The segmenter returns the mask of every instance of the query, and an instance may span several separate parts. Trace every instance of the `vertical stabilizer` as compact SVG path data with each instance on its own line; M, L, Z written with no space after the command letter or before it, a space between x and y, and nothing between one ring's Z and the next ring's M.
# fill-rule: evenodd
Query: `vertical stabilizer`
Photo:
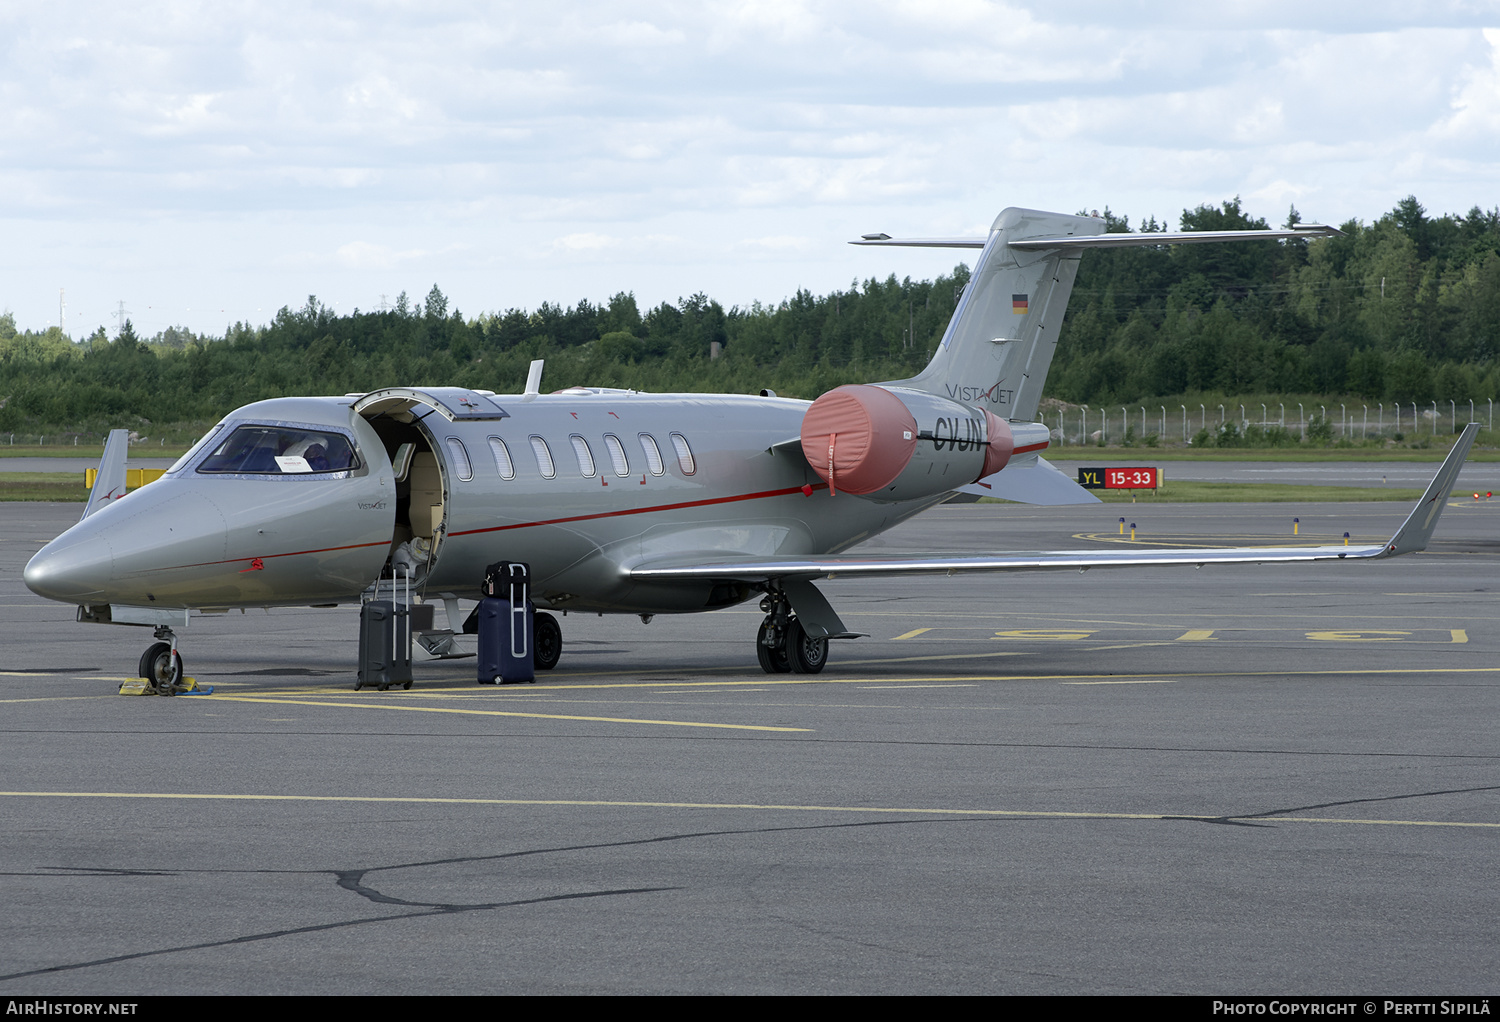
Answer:
M1103 234L1106 224L1100 219L1009 207L998 214L938 349L928 366L917 377L892 383L984 408L1003 419L1026 421L1035 417L1082 252L1075 248L1013 248L1011 243L1035 239L1084 237Z
M128 451L129 430L116 429L110 431L91 491L81 520L88 517L113 501L125 495L127 485L126 462Z

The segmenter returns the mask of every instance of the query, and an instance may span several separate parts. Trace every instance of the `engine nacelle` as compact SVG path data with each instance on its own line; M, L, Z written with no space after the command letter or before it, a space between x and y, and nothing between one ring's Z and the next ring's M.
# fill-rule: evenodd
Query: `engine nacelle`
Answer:
M880 501L907 501L952 490L1002 469L1016 447L1010 424L989 412L920 391L864 385L847 385L820 396L806 412L801 429L802 450L813 468L829 485L832 492L847 492Z

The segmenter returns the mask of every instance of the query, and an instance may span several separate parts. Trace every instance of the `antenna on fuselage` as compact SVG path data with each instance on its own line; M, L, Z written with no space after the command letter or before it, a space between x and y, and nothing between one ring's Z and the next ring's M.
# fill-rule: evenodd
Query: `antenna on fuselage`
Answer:
M527 398L533 398L540 395L540 383L545 360L539 359L530 362L528 375L523 396Z

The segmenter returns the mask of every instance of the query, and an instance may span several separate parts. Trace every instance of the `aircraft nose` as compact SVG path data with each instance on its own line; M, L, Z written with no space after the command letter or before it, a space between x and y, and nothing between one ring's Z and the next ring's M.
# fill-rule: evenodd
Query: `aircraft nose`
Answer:
M65 602L83 602L90 598L102 595L111 575L113 555L106 537L95 532L76 534L76 530L71 530L45 546L26 565L23 576L26 584L36 595Z

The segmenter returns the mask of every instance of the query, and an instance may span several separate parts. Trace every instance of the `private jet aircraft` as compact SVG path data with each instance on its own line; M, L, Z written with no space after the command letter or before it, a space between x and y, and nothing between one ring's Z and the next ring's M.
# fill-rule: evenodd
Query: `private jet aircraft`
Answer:
M425 603L442 604L448 625L418 635L429 652L446 656L465 627L458 600L477 599L484 566L503 559L531 564L536 615L536 666L550 669L561 655L561 631L549 609L651 615L714 610L759 597L765 616L754 645L764 671L817 673L825 666L830 639L855 637L813 582L822 577L1381 558L1424 547L1478 427L1469 426L1418 507L1390 542L1372 546L1055 551L888 560L851 557L844 551L983 480L992 495L1039 504L1081 503L1093 498L1040 458L1049 430L1034 420L1080 256L1093 247L1324 237L1339 232L1320 224L1273 231L1107 234L1101 219L1007 208L984 239L897 239L869 234L855 245L979 248L970 281L928 367L911 379L836 388L811 402L762 395L648 394L600 387L541 394L538 362L519 396L441 387L381 389L367 394L260 401L228 414L158 481L123 496L124 442L110 445L84 518L32 557L23 577L34 593L78 606L79 621L153 626L156 640L140 659L141 675L169 686L183 673L176 631L197 615L238 608L351 604L401 576Z

